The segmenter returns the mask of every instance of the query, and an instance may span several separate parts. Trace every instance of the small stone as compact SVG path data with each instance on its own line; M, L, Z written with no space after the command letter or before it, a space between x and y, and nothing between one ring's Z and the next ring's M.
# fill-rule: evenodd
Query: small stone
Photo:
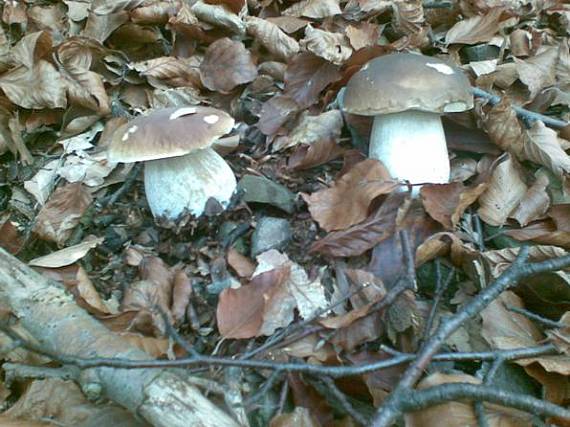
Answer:
M251 256L254 257L265 251L272 249L283 249L288 243L292 236L291 228L289 223L286 219L271 217L262 217L258 222L257 227L252 236L252 241Z
M285 187L272 181L266 177L251 175L246 175L238 182L238 191L242 192L241 199L245 202L249 202L269 204L283 210L288 213L293 213L295 206L295 195Z

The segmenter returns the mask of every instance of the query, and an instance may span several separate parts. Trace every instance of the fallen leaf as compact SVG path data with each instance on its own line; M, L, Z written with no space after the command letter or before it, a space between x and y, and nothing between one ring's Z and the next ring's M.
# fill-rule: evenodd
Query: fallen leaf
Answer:
M200 74L203 85L211 90L223 93L228 93L238 86L253 81L257 76L257 69L253 61L252 55L241 42L232 40L228 38L222 38L211 44L206 51L203 61L200 66Z
M184 321L186 314L186 310L190 301L190 298L192 294L192 284L185 272L180 270L174 274L172 286L172 304L170 310L175 324L179 324Z
M300 48L298 42L293 38L284 33L277 25L267 20L251 16L247 16L245 21L247 25L247 32L257 40L261 44L273 55L278 59L287 61L295 56L298 53Z
M511 213L518 205L527 192L527 188L517 162L512 157L507 156L505 160L496 166L490 181L486 190L479 198L479 205L478 214L482 220L488 224L496 226L500 226L504 224Z
M290 16L296 16L298 17L303 16L309 18L318 19L341 14L341 10L339 4L339 0L303 0L291 6L282 12L283 15Z
M294 170L303 170L308 169L325 164L332 160L342 156L345 151L334 139L321 139L309 145L302 144L296 147L295 151L289 156L288 160L287 167Z
M225 338L244 339L262 335L271 335L278 328L288 326L293 320L293 313L295 302L284 283L289 275L289 268L279 268L259 274L248 283L237 289L225 289L220 293L216 314L219 333Z
M499 24L503 9L501 8L492 8L486 15L480 16L475 16L461 20L454 25L447 33L445 39L445 44L468 44L470 45L490 41L500 28Z
M391 180L390 175L380 161L373 159L368 159L359 163L335 182L331 188L322 190L310 195L302 195L314 220L318 222L321 228L328 231L345 229L364 220L368 216L371 203L378 196L392 192L398 187L398 183Z
M482 183L473 187L466 187L461 183L456 182L447 184L429 184L422 186L420 192L423 203L426 210L429 215L448 229L452 229L456 227L466 209L477 200L480 195L486 190L488 184Z
M367 47L376 45L378 39L380 34L379 26L366 22L361 22L356 25L350 25L346 28L345 33L349 40L351 45L355 51Z
M526 138L523 150L524 158L546 167L558 177L562 179L570 176L570 156L563 150L558 141L557 135L555 131L545 126L542 121L535 121L532 126L527 132L528 138Z
M306 111L301 115L296 126L292 129L287 138L284 138L282 143L275 142L272 147L272 152L280 151L294 146L300 144L305 144L310 145L322 140L337 140L340 136L342 130L343 122L342 115L339 110L332 110L316 115L309 115Z
M97 246L104 241L104 238L98 238L94 236L88 236L83 242L51 253L41 257L35 258L28 262L28 265L33 266L51 268L57 268L72 264L82 258L93 248Z
M54 241L61 247L71 235L74 229L79 223L83 215L91 203L93 199L90 192L80 183L74 183L65 185L56 189L37 215L34 228L34 232L44 239Z
M388 197L376 212L372 213L369 217L362 222L346 230L333 232L318 240L311 245L310 252L319 252L324 255L340 257L345 256L356 256L361 254L393 235L396 230L396 219L402 215L402 211L406 211L408 205L405 201L406 197L406 193L392 193Z
M519 222L520 225L524 227L530 222L542 218L548 210L550 206L550 196L548 195L547 188L550 182L546 174L541 174L529 189L517 208L512 212L511 217L512 218Z
M319 57L307 52L303 52L291 59L285 73L285 86L284 95L288 96L292 99L303 109L312 105L318 101L320 93L330 84L342 78L338 66L330 63Z
M159 89L164 89L168 87L189 87L200 88L202 85L198 68L201 64L194 58L176 58L169 56L164 56L134 63L130 66L135 70L139 72L141 76L146 77L150 85Z
M300 106L291 98L283 95L275 95L263 104L263 105L257 126L262 133L269 136L276 134L285 123L290 119L292 115L300 110Z
M312 415L308 409L301 406L296 406L293 412L281 414L274 416L271 420L269 426L272 427L319 427L320 424L316 418Z
M349 42L345 35L340 33L334 33L314 28L310 25L308 25L305 30L305 36L300 42L300 46L310 52L336 65L341 65L351 56L352 52Z
M235 248L232 247L228 249L227 258L228 265L234 269L239 276L243 278L247 278L251 277L255 270L255 264L247 257L238 252Z
M558 47L547 47L546 49L534 56L523 60L517 58L513 58L515 63L519 78L528 88L530 92L530 98L534 99L540 90L548 86L555 84L556 70L556 66L559 55L559 51Z

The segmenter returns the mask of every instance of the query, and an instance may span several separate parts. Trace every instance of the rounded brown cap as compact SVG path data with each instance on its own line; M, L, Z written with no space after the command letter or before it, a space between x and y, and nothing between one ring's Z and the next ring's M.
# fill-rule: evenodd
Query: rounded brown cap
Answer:
M185 155L193 151L208 147L215 141L233 128L234 120L231 116L224 112L215 108L200 106L188 106L186 107L158 109L145 116L140 116L118 128L114 133L108 147L107 156L110 161L126 163L160 159Z
M360 71L353 75L346 87L344 98L344 110L352 114L370 116L401 112L411 110L440 113L464 111L473 108L473 96L470 90L470 84L468 79L461 71L439 59L422 55L406 53L398 53L378 57L367 63Z

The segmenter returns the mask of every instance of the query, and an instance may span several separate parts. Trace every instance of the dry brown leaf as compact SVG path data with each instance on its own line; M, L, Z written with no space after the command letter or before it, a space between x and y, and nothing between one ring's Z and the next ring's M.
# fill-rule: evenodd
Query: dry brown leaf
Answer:
M512 213L510 217L518 221L521 226L525 226L530 222L542 218L548 210L550 206L550 198L547 191L549 180L547 175L541 174L529 189L517 208Z
M483 321L482 335L492 348L499 349L509 349L535 346L542 341L543 337L540 331L531 320L524 316L506 309L509 307L524 308L522 301L517 295L510 291L505 291L497 299L492 302L480 313Z
M89 403L78 386L73 381L54 378L39 380L32 381L16 403L2 414L13 419L35 420L39 421L48 419L64 425L80 425L89 417L97 414L100 409L94 404Z
M339 257L360 255L394 234L396 230L396 219L400 217L407 211L409 204L405 202L406 197L405 193L392 193L388 197L377 211L372 214L364 221L346 230L333 232L318 240L311 245L310 252L319 252L325 255Z
M470 158L456 158L451 161L450 182L463 182L476 175L477 171L477 160Z
M41 257L35 258L27 263L32 266L51 268L57 268L72 264L82 258L93 248L97 246L104 241L104 238L98 238L94 236L89 236L84 239L84 241L76 245L71 246Z
M289 156L288 160L287 167L294 170L303 170L318 166L326 163L341 156L346 151L335 140L329 139L321 139L309 145L301 145Z
M219 333L226 338L243 339L263 335L271 335L277 328L286 326L292 322L295 302L285 285L289 272L289 268L280 268L257 275L247 284L237 289L224 289L220 294L216 314Z
M71 39L58 46L57 51L57 62L58 68L67 88L67 93L70 101L75 104L87 108L104 116L110 112L110 101L104 86L103 78L100 74L90 71L94 61L94 50L102 51L101 45L91 44L75 39Z
M307 408L300 406L296 406L293 412L277 415L271 419L269 426L272 427L320 427L320 423L318 421L310 412Z
M226 38L223 38L211 44L206 51L204 59L200 66L200 74L203 85L211 90L223 93L228 93L238 86L253 81L257 76L257 68L254 63L250 51L246 49L243 43Z
M452 427L459 427L477 425L477 420L472 403L456 402L447 402L442 404L437 405L418 411L409 413L405 415L405 423L406 427L437 427L441 426ZM485 409L486 419L490 427L530 427L533 425L532 420L532 415L521 411L492 404L485 404ZM435 386L452 383L460 383L481 384L481 380L473 376L462 374L448 374L437 372L425 378L418 384L417 389L422 390L428 389Z
M192 294L192 284L185 272L180 270L174 274L172 288L172 302L171 309L172 317L176 325L184 321L186 314L186 310L190 301L190 298Z
M0 247L12 254L17 254L20 250L24 242L22 238L21 231L17 227L15 223L10 220L10 214L6 214L0 216Z
M235 270L239 277L246 278L250 278L255 270L255 264L247 257L238 252L235 248L232 247L228 249L227 258L228 265Z
M503 10L500 8L493 8L486 15L480 16L476 16L465 19L458 22L447 32L445 40L446 44L451 44L455 43L462 44L476 44L482 42L489 42L499 30L499 23Z
M349 42L345 35L340 33L334 33L314 28L310 25L308 25L305 30L305 36L300 42L301 47L330 62L337 65L341 65L351 56L352 52Z
M146 77L150 85L159 89L164 89L168 87L186 87L201 88L200 74L198 70L199 63L195 57L189 58L177 58L169 56L165 56L134 63L132 66L142 76Z
M554 245L566 248L570 248L570 232L557 230L555 223L549 220L533 222L520 230L513 229L505 231L505 235L506 235L520 241L532 241L538 244L547 245Z
M339 0L303 0L293 5L282 12L283 15L301 17L301 16L309 18L318 19L336 15L342 13L339 4Z
M145 0L94 0L91 6L91 10L95 13L101 15L105 15L113 13L124 10L129 12L130 10L140 6Z
M359 163L335 182L331 188L325 189L309 195L302 195L314 220L318 222L321 228L328 231L345 229L364 220L368 216L371 203L378 196L392 192L398 187L398 183L391 180L389 173L379 160L369 159Z
M11 101L15 104L27 109L60 108L64 108L67 104L66 92L67 88L65 81L59 72L48 62L40 59L31 69L24 66L18 67L0 76L0 87Z
M273 135L278 132L281 128L293 114L300 110L300 106L290 97L279 95L275 95L263 104L259 120L257 126L262 133L266 135Z
M319 310L325 308L328 304L325 294L323 285L321 284L320 275L310 279L304 269L298 264L292 261L284 254L282 254L276 250L269 250L257 256L258 265L252 276L253 279L259 274L278 269L289 268L289 274L284 285L295 300L296 307L299 312L300 317L306 319L310 318Z
M225 6L234 13L239 15L246 6L248 1L244 0L206 0L206 3L213 4L220 4Z
M523 176L516 161L511 157L507 155L506 159L495 168L487 189L479 198L479 206L478 213L480 218L488 224L495 226L502 226L506 221L512 211L516 208L527 192L527 187L523 179Z
M530 92L530 98L534 99L541 89L556 83L556 65L558 61L559 51L559 47L547 47L545 50L534 56L525 60L514 58L519 78L528 88Z
M423 203L426 210L429 215L448 229L453 229L458 223L465 210L478 199L478 197L487 189L487 184L483 183L473 187L466 187L461 183L456 183L446 184L429 184L422 186L420 192Z
M560 204L552 206L552 207L548 213L548 216L552 219L556 226L557 230L570 232L570 204Z
M523 150L523 154L526 159L546 167L562 180L570 175L570 157L561 147L555 131L545 126L542 121L535 121L532 126L527 132L528 138L526 138Z
M513 109L507 97L503 97L501 102L492 107L487 114L484 121L484 125L491 140L503 150L511 152L518 158L522 155L525 137L524 132L518 120L516 113Z
M324 60L310 53L301 53L294 57L288 64L285 74L285 82L286 84L284 94L288 96L296 102L303 109L308 107L319 101L320 94L327 86L341 78L339 67Z
M246 17L247 33L251 35L273 55L278 59L287 61L288 60L298 53L300 48L298 42L293 38L287 35L275 24L270 21L251 16Z
M302 114L294 128L292 129L287 138L280 139L273 144L272 149L273 153L300 144L310 145L322 140L331 140L336 141L340 136L343 124L342 113L338 110L331 110L317 115L310 115L307 111Z
M355 51L366 47L373 46L377 44L380 33L379 27L371 23L365 22L361 22L356 25L350 25L346 28L345 33L349 40L351 45Z
M138 7L129 13L131 21L135 23L148 25L161 24L165 24L168 22L169 18L176 15L180 8L180 2L176 1L159 1L147 6Z
M115 31L129 20L129 15L127 11L123 10L119 10L119 11L107 14L98 14L92 11L90 12L86 23L81 35L84 37L93 39L98 41L101 43L105 42L110 36Z
M215 26L223 28L233 33L240 35L244 35L246 31L246 26L239 16L233 13L223 5L219 5L207 4L201 1L198 1L192 5L191 10L200 20L206 22Z
M287 34L292 34L308 25L310 21L303 19L290 16L278 16L276 17L270 17L266 20L276 25Z
M34 228L34 232L44 239L54 241L61 247L70 236L91 203L93 199L89 190L80 183L74 183L61 186L53 193L37 215Z

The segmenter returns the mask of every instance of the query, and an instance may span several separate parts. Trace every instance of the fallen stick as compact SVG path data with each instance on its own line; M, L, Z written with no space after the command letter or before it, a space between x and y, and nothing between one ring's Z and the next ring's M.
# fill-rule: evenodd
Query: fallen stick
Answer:
M34 344L48 352L65 356L84 358L100 357L121 358L144 361L152 360L150 355L129 344L118 335L110 331L77 305L72 296L56 283L45 278L17 259L0 248L0 300L17 322L35 340ZM227 414L203 396L197 388L184 379L184 370L162 369L124 369L109 367L97 367L83 371L81 377L96 389L100 386L102 395L145 419L155 427L173 427L193 425L238 427L237 423Z

